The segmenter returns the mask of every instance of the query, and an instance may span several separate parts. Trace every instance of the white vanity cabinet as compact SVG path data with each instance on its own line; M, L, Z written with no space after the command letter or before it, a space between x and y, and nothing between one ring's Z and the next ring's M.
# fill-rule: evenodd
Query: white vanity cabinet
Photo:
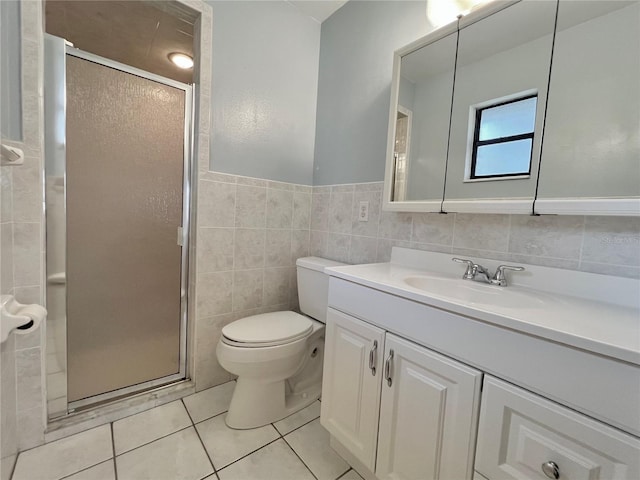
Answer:
M473 474L473 463L482 373L476 370L387 332L385 342L385 364L382 381L377 458L375 473L379 479L407 480L427 478L456 479L470 479Z
M379 479L414 479L431 478L472 479L473 463L482 373L453 360L350 316L329 308L325 344L325 367L321 421L334 438Z
M384 330L371 325L332 309L328 309L326 328L321 410L321 423L342 445L364 465L372 470L375 463L381 381L382 354L384 347Z
M486 376L484 382L475 469L490 480L542 480L548 478L558 478L570 480L611 480L636 479L640 473L640 440L548 400L505 382Z
M423 273L411 266L423 261L434 268L451 264L449 255L396 249L391 256L399 263L338 267L330 270L321 421L331 435L331 446L367 480L545 480L549 477L570 480L640 480L640 355L638 309L624 306L623 300L637 295L637 282L532 266L526 270L548 283L557 277L558 285L584 282L594 301L542 292L535 298L549 308L538 308L536 302L520 307L526 290L513 284L504 290L482 290L506 296L501 307L447 299L443 295L422 294L407 281L418 278L448 280L437 271ZM621 293L618 304L603 304L602 288L610 299ZM474 284L461 280L451 288L463 289ZM606 318L606 330L597 322Z

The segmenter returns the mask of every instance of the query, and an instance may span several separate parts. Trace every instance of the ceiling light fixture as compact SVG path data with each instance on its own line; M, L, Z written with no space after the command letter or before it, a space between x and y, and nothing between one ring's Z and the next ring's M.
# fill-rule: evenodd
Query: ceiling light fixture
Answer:
M194 63L192 57L182 53L174 52L168 55L169 60L173 63L178 67L182 69L187 69L192 68Z

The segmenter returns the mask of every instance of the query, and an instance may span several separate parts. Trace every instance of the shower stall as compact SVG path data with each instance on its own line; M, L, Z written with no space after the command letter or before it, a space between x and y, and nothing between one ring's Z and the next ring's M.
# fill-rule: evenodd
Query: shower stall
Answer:
M45 35L45 177L47 240L47 302L49 309L47 340L48 413L50 418L184 379L186 361L187 271L192 105L191 86L73 48L61 38Z

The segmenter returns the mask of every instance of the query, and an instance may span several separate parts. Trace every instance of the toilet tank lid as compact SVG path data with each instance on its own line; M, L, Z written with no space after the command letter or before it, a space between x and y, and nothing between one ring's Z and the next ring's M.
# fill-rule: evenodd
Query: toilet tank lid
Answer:
M347 264L339 262L318 257L303 257L297 259L296 264L299 267L310 269L317 271L323 272L325 267L330 267L343 266Z

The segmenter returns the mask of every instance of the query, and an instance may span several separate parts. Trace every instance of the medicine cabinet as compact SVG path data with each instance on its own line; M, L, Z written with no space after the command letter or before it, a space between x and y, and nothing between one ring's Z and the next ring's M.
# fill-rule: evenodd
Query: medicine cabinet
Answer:
M640 215L640 76L640 2L599 0L493 1L395 52L391 101L383 209L391 211L566 214Z

